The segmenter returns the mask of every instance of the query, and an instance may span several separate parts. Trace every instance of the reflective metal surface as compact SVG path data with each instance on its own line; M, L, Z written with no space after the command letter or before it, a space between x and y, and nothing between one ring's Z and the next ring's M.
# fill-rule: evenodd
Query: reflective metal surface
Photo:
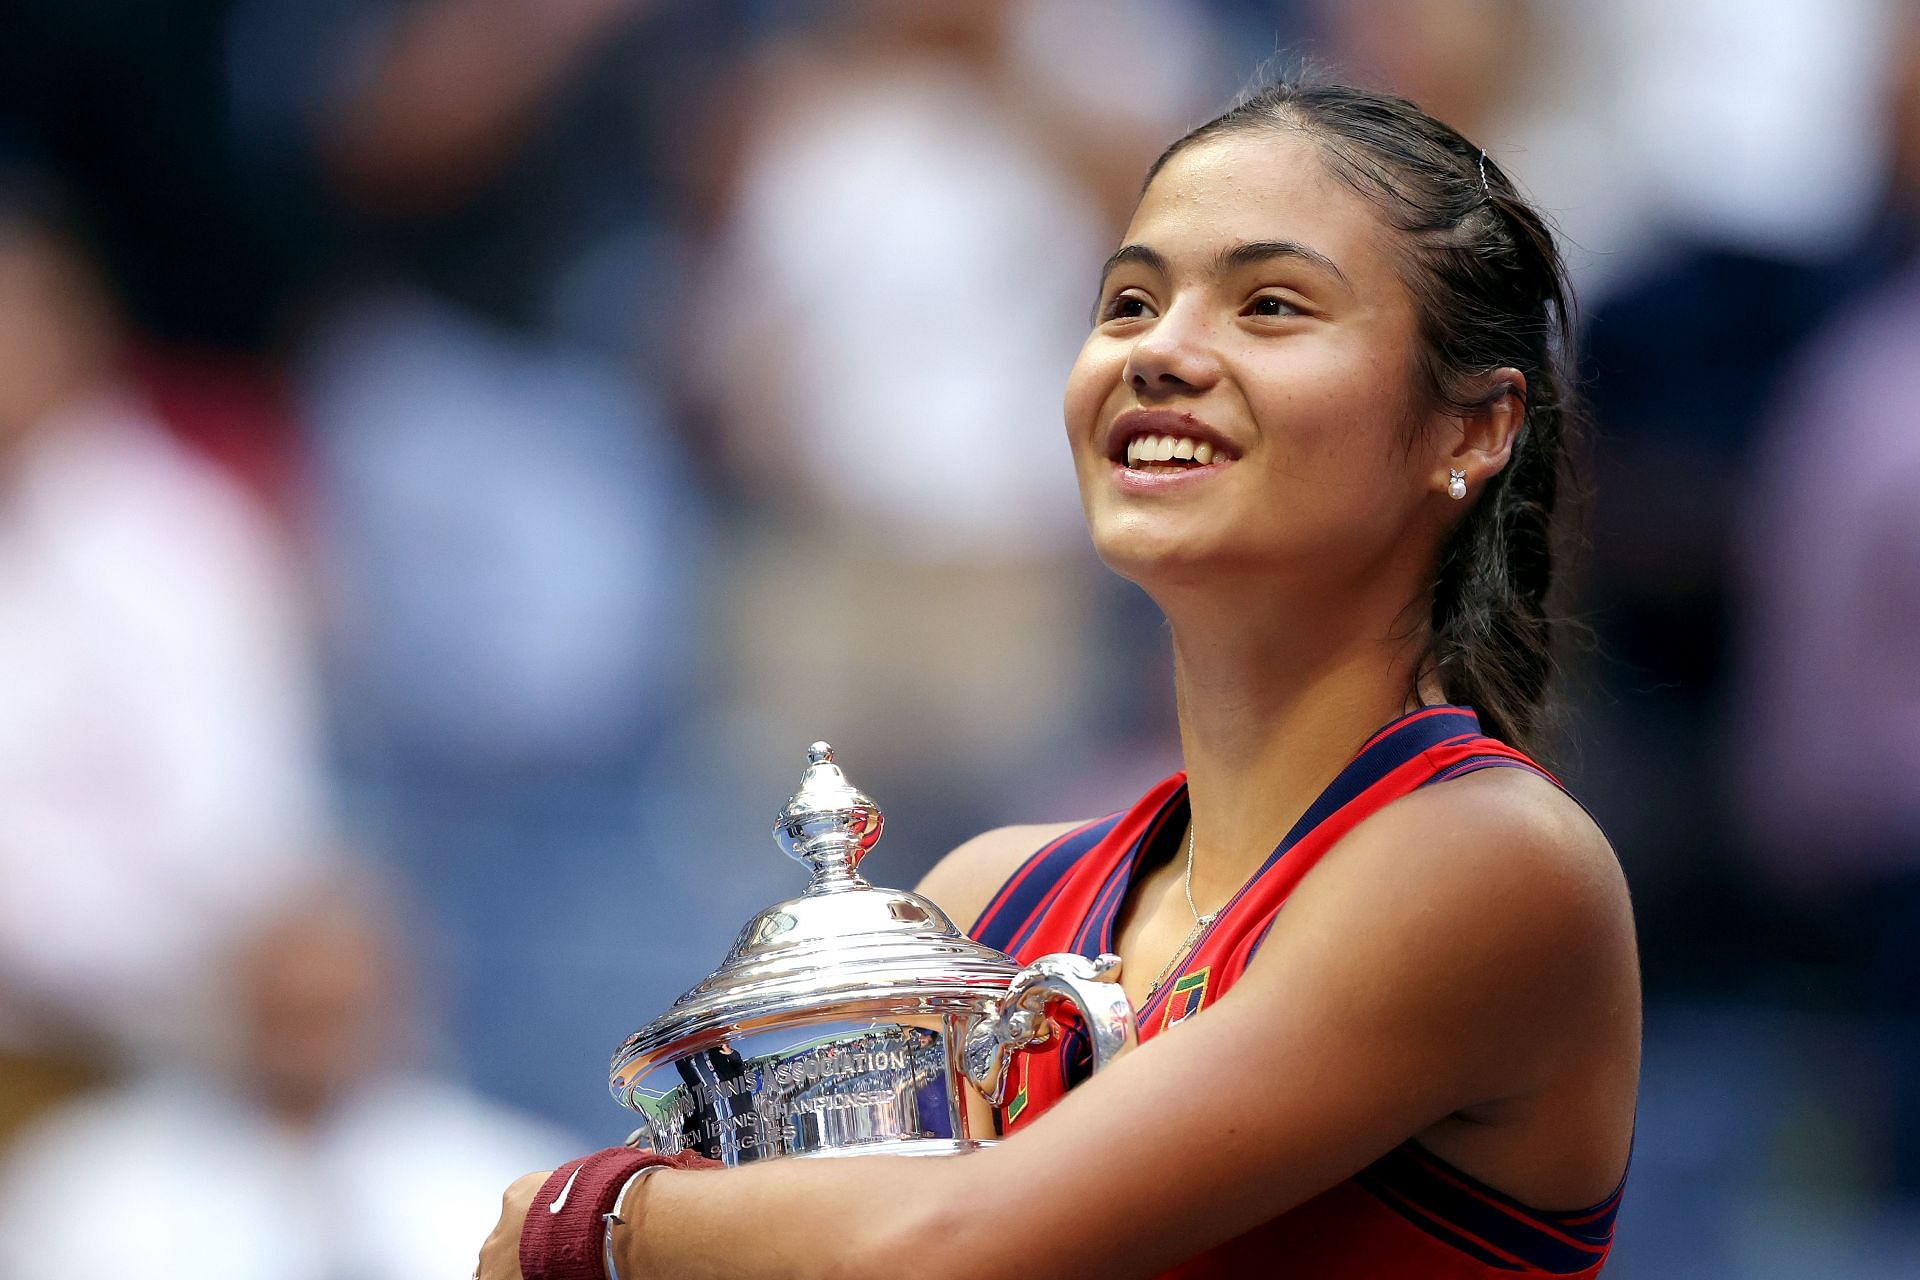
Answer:
M934 903L914 893L871 886L858 869L884 828L879 808L847 780L826 743L815 743L800 787L779 815L774 838L812 873L804 893L757 914L741 931L722 966L623 1044L613 1060L609 1083L616 1098L645 1116L639 1140L669 1153L688 1146L730 1164L788 1155L941 1153L970 1149L989 1135L972 1133L963 1081L970 1080L997 1103L1013 1053L1047 1042L1070 1007L1089 1032L1096 1071L1135 1041L1131 1012L1117 983L1118 957L1048 956L1024 970L1003 953L966 938Z
M1136 1042L1136 1030L1129 1002L1117 982L1122 959L1109 953L1092 958L1066 952L1041 957L1017 973L1004 996L990 1003L970 1029L963 1046L963 1071L992 1106L1004 1103L1008 1067L1015 1053L1048 1040L1053 1029L1049 1011L1062 999L1074 1005L1090 1038L1096 1070Z
M887 1024L859 1027L807 1026L808 1037L780 1048L774 1044L795 1038L776 1031L682 1057L673 1064L663 1092L642 1091L637 1097L652 1147L670 1153L688 1147L732 1165L782 1155L821 1153L880 1143L911 1145L948 1154L966 1141L965 1101L958 1089L949 1046L954 1029Z

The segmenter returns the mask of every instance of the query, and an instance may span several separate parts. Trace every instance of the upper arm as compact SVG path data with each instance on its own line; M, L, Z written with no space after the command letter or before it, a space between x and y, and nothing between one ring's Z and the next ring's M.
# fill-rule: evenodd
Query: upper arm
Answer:
M1402 1142L1461 1109L1545 1088L1553 1074L1596 1053L1594 1022L1607 1015L1638 1020L1632 925L1616 860L1578 806L1542 804L1537 785L1475 775L1404 798L1356 827L1296 891L1252 965L1219 1004L1112 1064L994 1154L1004 1187L1030 1187L1070 1178L1089 1209L1081 1222L1052 1224L1045 1244L1062 1275L1107 1265L1119 1274L1148 1273L1266 1221L1354 1174Z
M952 850L922 878L915 890L941 907L961 930L970 930L1002 886L1034 852L1081 823L1054 823L1001 827L975 837Z

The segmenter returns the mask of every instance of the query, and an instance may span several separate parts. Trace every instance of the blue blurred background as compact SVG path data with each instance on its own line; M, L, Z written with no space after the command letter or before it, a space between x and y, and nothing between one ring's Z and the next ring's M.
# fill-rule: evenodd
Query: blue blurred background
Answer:
M1559 221L1575 268L1598 432L1583 467L1594 497L1564 606L1592 635L1572 650L1558 766L1606 825L1630 872L1643 937L1649 1028L1639 1140L1612 1271L1622 1277L1873 1277L1920 1274L1920 97L1920 4L1901 0L327 0L15 0L0 51L0 1277L117 1277L113 1239L153 1238L152 1276L379 1280L464 1274L508 1178L627 1133L603 1083L611 1048L719 960L740 922L799 883L767 835L813 738L829 738L890 819L872 871L908 885L946 848L989 826L1111 811L1175 764L1166 639L1151 606L1095 563L1082 530L1056 407L1096 280L1150 158L1267 71L1302 66L1406 93L1486 146Z

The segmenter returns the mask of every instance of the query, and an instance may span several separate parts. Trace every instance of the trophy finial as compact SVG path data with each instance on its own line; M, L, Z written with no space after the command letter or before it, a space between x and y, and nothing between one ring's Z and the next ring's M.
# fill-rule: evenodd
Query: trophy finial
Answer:
M788 855L806 864L813 874L807 893L869 886L857 873L858 864L880 836L883 825L882 813L871 798L853 786L834 759L834 750L826 741L816 741L808 747L808 764L799 787L779 816L773 835Z

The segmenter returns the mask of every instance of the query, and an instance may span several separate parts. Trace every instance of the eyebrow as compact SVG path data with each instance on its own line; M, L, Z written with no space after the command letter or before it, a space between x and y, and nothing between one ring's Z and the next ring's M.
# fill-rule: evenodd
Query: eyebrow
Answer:
M1324 270L1351 292L1352 285L1338 265L1324 254L1303 244L1282 240L1264 240L1240 243L1226 248L1216 255L1212 265L1213 274L1225 274L1233 270L1277 259L1287 258L1298 259ZM1100 274L1102 288L1111 272L1123 264L1136 263L1162 275L1168 274L1168 263L1163 254L1143 244L1128 244L1122 246L1107 259Z
M1331 275L1344 287L1351 291L1352 287L1344 273L1332 259L1308 246L1290 241L1254 241L1239 244L1224 250L1216 256L1213 266L1216 274L1224 274L1232 270L1281 258L1299 259L1319 268Z
M1150 247L1140 244L1125 244L1109 256L1102 267L1099 278L1102 286L1114 270L1127 263L1138 263L1150 270L1163 275L1167 274L1168 264L1164 256Z

